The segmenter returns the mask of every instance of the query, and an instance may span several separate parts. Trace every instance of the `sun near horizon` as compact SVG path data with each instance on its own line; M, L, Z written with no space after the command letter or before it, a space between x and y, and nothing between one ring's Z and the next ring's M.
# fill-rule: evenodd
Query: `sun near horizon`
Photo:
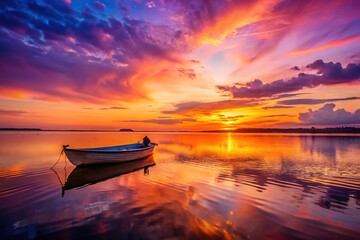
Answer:
M216 1L208 3L201 1L39 1L7 1L1 3L0 30L0 89L1 97L0 115L0 128L85 129L114 130L129 128L139 131L148 130L172 131L177 130L231 130L239 128L272 128L360 126L360 54L359 1Z

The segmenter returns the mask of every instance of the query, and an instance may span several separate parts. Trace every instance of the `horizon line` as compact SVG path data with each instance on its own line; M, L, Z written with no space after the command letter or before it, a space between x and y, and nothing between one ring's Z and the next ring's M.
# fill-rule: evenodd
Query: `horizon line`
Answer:
M337 127L328 127L320 128L312 127L282 128L240 128L228 130L217 129L207 130L144 130L122 129L116 130L94 129L52 129L30 128L0 128L0 131L32 131L64 132L124 132L128 133L135 132L188 132L209 133L213 132L224 133L269 133L273 132L286 133L341 133L347 133L346 130L353 130L349 133L360 133L360 127L352 126L339 126ZM346 131L340 131L344 129Z

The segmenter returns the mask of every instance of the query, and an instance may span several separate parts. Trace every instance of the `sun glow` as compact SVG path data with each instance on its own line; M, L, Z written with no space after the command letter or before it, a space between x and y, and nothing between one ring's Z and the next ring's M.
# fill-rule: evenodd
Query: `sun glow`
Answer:
M229 133L227 135L227 151L230 152L234 149L234 144L233 140L232 135L233 134Z
M234 130L237 128L231 127L224 127L220 129L223 129L221 130L230 131Z

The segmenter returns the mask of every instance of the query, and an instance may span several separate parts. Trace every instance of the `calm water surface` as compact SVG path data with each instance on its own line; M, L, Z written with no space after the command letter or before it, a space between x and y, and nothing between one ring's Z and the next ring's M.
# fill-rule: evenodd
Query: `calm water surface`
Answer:
M53 171L49 169L58 159L63 143L75 147L88 147L113 145L140 141L145 134L141 133L14 132L0 132L0 239L232 239L359 239L360 229L360 137L353 136L257 134L197 133L146 133L152 141L159 143L153 156L139 162L105 168L78 169L66 162L63 155Z

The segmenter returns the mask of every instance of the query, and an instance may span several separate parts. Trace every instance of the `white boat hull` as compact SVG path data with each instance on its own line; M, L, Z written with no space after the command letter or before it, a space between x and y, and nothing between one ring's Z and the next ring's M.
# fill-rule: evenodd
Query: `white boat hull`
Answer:
M64 151L66 155L70 162L76 166L84 165L88 165L110 163L114 163L125 162L135 160L149 156L153 153L154 148L157 144L150 143L148 147L136 147L142 144L134 144L114 146L111 147L95 148L73 149L64 147Z

